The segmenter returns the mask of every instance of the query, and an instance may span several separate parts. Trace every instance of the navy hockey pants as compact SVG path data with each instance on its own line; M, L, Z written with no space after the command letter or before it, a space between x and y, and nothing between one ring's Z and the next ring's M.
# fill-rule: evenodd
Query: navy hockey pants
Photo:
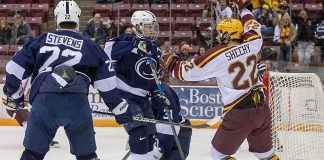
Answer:
M32 151L43 154L47 153L49 150L50 143L53 139L59 126L64 126L65 132L68 138L70 146L70 152L74 155L78 156L82 156L90 154L95 152L96 148L93 124L92 117L87 95L83 94L59 93L39 93L34 100L32 104L31 114L30 114L23 144L24 144L25 148Z

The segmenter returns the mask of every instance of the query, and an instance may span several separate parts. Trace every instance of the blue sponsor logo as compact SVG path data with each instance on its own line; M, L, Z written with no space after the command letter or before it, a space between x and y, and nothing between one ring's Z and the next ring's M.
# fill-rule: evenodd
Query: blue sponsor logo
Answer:
M179 97L181 107L181 111L180 112L185 118L194 119L209 119L213 118L217 115L221 115L222 113L223 106L224 106L221 100L221 94L218 87L214 87L208 86L204 87L198 86L200 87L194 86L172 86L172 87L175 91Z

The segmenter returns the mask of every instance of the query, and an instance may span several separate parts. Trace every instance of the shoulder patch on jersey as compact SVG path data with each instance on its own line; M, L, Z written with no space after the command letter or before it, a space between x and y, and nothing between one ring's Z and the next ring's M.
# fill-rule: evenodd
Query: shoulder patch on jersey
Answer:
M250 30L250 31L243 34L242 37L243 41L245 42L252 41L256 39L260 39L262 37L260 36L259 36L257 32L253 30Z
M228 50L236 46L229 47L225 45L220 45L222 46L218 46L210 49L206 51L206 53L201 56L200 56L194 60L194 62L197 66L201 68L202 67L203 67L209 62L222 53L223 53Z

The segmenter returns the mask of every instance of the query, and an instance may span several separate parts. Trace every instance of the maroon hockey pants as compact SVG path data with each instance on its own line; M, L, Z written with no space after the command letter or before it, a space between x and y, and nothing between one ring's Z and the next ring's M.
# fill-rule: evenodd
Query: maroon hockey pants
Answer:
M228 112L225 116L222 123L213 138L212 143L213 147L218 151L226 155L230 155L234 154L242 143L247 138L249 146L249 151L254 152L261 153L269 151L272 147L271 132L271 120L270 111L267 105L256 108L240 109L233 109Z

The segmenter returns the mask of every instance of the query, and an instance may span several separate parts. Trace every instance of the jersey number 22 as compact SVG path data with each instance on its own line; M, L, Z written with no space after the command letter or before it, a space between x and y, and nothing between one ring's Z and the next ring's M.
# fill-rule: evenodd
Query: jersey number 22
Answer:
M245 63L240 61L237 61L229 65L228 72L230 74L234 73L238 68L238 72L235 76L232 82L233 88L236 89L240 90L241 89L246 89L250 87L252 86L250 85L255 85L258 81L258 77L256 73L256 71L257 57L254 55L252 55L247 57ZM243 80L243 83L240 83L240 82L246 71L246 67L250 67L252 64L252 70L249 75L249 79L247 79Z
M60 55L64 57L67 57L72 56L73 58L59 65L61 65L72 66L79 63L80 62L82 57L82 53L79 51L75 51L68 49L66 49L61 52L60 48L56 46L44 46L40 49L39 53L42 54L44 54L52 51L52 55L47 59L43 65L39 70L39 72L41 72L43 71L51 65L54 61L58 59Z

